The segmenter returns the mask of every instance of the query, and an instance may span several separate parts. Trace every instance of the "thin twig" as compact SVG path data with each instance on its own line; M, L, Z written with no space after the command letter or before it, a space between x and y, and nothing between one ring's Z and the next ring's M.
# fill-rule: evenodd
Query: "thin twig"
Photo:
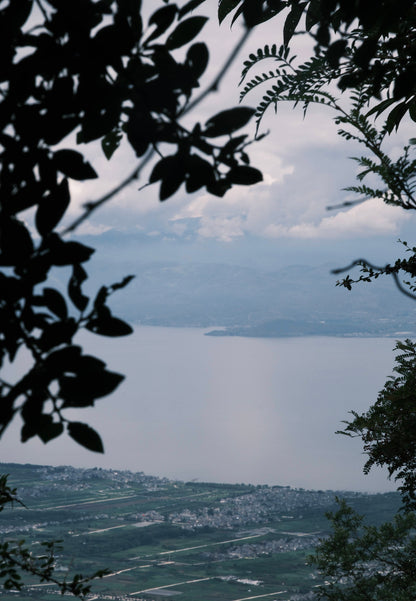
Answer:
M211 93L218 91L220 83L228 70L236 58L239 52L247 40L253 29L246 29L244 33L241 37L239 41L233 49L230 54L216 78L213 81L206 89L206 90L196 97L194 101L189 104L184 111L183 114L186 114L192 110L201 102L205 99L205 97Z
M43 16L45 21L48 22L49 20L49 18L41 2L41 0L35 0L36 3Z
M387 272L386 270L389 266L388 264L384 267L376 266L364 259L357 259L349 265L345 267L331 270L331 273L336 275L348 271L356 266L367 267L371 269L380 273L385 273L392 276L395 283L400 292L407 296L413 300L416 300L416 296L410 292L404 287L395 271L391 271Z
M98 208L118 194L127 186L139 177L142 170L148 163L155 153L152 147L146 154L136 168L117 186L101 198L94 201L90 201L84 204L84 213L63 230L62 235L72 232L80 225Z
M84 204L84 212L62 231L62 235L67 234L74 231L78 227L96 210L114 197L139 177L142 171L154 155L155 151L152 147L145 155L139 164L120 184L100 198L94 201L89 201ZM211 93L218 91L221 82L227 72L250 35L251 31L247 28L231 52L218 74L210 85L193 101L186 106L180 116L184 116L196 107L200 103Z

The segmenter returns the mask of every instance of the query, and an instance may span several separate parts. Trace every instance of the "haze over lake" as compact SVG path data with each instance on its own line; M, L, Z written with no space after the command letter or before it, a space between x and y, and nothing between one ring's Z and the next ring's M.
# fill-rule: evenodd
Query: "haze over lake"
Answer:
M58 465L97 466L125 469L185 480L196 478L207 481L279 484L308 488L380 491L394 489L381 470L366 477L362 475L361 442L334 434L350 409L365 410L376 397L392 369L394 340L379 338L342 338L324 337L263 339L259 338L206 337L203 329L150 327L137 327L133 335L120 340L83 335L86 350L106 360L109 368L126 374L127 379L113 396L97 401L95 409L75 411L71 418L89 423L101 433L105 446L104 456L91 453L78 446L66 436L45 445L35 440L20 445L15 425L4 437L2 461Z

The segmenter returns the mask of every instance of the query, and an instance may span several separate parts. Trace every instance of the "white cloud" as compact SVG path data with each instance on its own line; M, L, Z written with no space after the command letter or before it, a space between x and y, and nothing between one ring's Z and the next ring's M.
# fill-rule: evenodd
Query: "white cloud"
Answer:
M198 222L197 232L200 236L206 238L216 238L223 241L229 241L250 231L261 235L265 223L269 223L269 215L275 204L273 190L281 185L286 177L293 174L294 169L293 165L284 165L280 159L275 156L273 174L267 172L263 174L263 182L255 186L238 186L229 191L222 199L208 194L203 194L191 200L183 199L180 207L169 219L171 226L178 230L178 223L184 233L184 223L190 220L194 223Z
M200 226L198 230L199 235L204 238L214 238L225 242L229 242L235 238L240 237L244 235L244 218L237 216L235 217L202 217L200 221Z
M109 230L113 229L111 226L102 224L96 224L86 221L79 226L76 233L80 235L94 235L98 236Z
M411 217L407 212L400 208L387 205L382 200L372 199L350 209L322 219L318 223L304 222L288 227L277 224L270 224L264 233L270 237L315 238L326 238L366 237L376 235L397 234L401 225Z

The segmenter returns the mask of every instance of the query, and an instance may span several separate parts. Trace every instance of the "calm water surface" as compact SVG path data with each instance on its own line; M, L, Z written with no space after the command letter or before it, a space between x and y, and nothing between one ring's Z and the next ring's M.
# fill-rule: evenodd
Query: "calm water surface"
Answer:
M334 434L350 409L363 410L375 399L393 365L394 339L349 339L324 337L269 339L220 338L204 336L201 329L137 327L133 336L123 339L107 339L86 335L82 339L86 349L107 361L109 368L127 374L127 379L112 397L96 401L96 409L79 411L71 418L90 423L102 434L106 451L103 457L84 450L65 437L46 445L33 440L23 445L17 443L18 433L14 427L3 440L1 460L59 465L98 466L125 469L181 479L278 484L325 489L387 490L393 488L381 470L365 478L361 473L363 458L359 441Z

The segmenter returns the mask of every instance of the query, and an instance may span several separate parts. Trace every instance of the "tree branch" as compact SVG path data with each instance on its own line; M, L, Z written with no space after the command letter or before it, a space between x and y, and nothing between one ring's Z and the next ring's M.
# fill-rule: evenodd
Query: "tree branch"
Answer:
M376 266L372 264L368 261L364 259L357 259L347 266L342 268L338 268L331 271L331 273L336 275L342 273L351 269L356 266L368 267L373 270L392 276L395 283L400 292L407 296L413 300L416 300L416 295L410 292L402 285L396 272L386 269L390 266L386 265L385 267Z
M84 212L62 231L62 235L67 234L73 231L89 218L91 214L104 204L113 198L134 181L138 179L143 169L149 162L155 153L153 148L148 151L135 169L118 185L100 198L94 201L89 201L84 204ZM211 93L218 91L220 84L249 36L252 30L246 29L240 39L230 53L224 64L217 75L212 82L204 91L185 107L180 116L181 117L189 113Z

